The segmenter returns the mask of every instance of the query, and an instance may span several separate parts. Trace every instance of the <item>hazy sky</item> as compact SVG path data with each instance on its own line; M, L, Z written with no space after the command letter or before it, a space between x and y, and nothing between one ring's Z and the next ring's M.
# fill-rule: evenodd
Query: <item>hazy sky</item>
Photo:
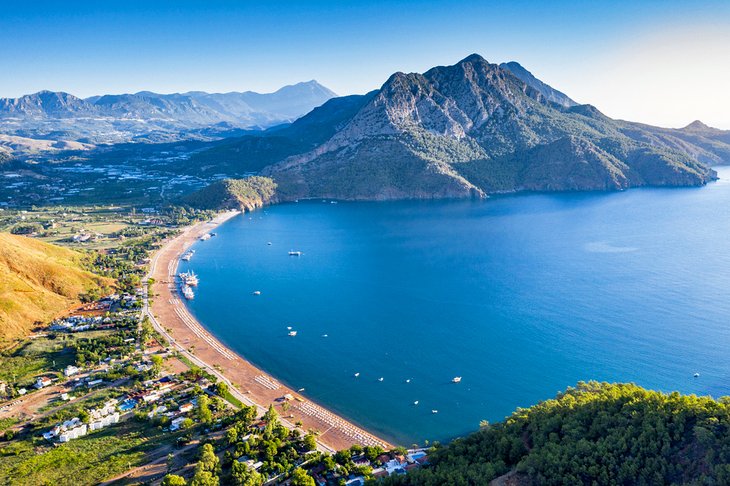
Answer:
M0 17L0 97L13 97L43 89L67 91L80 96L147 90L169 92L195 90L218 91L272 91L286 84L315 79L340 94L362 93L380 86L394 71L423 71L435 65L452 64L476 51L491 62L518 61L538 77L582 103L592 103L609 116L671 127L683 126L695 119L730 130L730 1L518 1L306 1L129 1L97 0L93 2L53 1L2 2Z

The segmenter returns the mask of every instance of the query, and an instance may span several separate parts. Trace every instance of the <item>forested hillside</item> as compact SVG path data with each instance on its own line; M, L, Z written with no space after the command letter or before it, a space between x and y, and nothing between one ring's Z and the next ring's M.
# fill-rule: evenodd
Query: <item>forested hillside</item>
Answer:
M730 400L682 395L678 393L664 394L631 384L613 384L591 382L581 383L552 399L526 409L519 409L502 423L484 426L480 431L440 448L431 455L432 467L386 480L387 485L485 485L497 478L496 484L525 485L599 485L730 484Z

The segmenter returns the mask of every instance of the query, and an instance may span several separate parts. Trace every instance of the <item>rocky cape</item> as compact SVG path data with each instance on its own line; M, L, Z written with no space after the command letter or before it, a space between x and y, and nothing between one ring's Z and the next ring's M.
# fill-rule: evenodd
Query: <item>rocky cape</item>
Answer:
M730 133L694 123L683 129L667 129L611 119L591 105L581 105L536 78L517 63L491 64L476 53L451 66L435 67L424 73L394 73L379 90L363 95L334 98L286 127L225 141L193 157L189 170L240 174L256 172L274 179L278 183L277 196L280 200L314 197L345 199L460 198L518 191L618 190L642 186L699 186L717 177L709 165L730 162Z

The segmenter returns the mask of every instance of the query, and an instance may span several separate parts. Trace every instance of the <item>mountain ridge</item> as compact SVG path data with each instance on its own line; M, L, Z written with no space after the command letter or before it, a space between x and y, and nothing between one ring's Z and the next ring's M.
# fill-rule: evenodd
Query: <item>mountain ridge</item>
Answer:
M617 190L646 185L700 185L714 179L715 173L704 163L730 160L730 154L720 142L694 145L684 132L663 133L659 128L612 120L590 105L561 105L542 94L557 92L534 77L525 82L511 71L474 54L451 66L437 66L423 73L394 73L372 97L328 140L303 153L292 155L263 169L262 174L273 177L278 183L281 198L328 197L347 199L371 199L450 197L482 197L494 192L572 190ZM552 169L538 178L534 160Z

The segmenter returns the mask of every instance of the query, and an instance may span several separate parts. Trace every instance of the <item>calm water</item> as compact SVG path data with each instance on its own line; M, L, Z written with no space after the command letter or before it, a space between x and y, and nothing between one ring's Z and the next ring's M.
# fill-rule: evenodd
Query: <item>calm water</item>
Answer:
M481 419L499 421L518 406L528 406L582 380L631 381L652 388L718 396L730 393L730 181L723 180L700 189L647 189L607 194L533 195L499 198L483 202L305 203L282 205L233 219L218 229L218 237L196 244L197 254L187 266L202 276L191 311L226 344L295 389L303 387L307 396L386 437L403 444L451 438L474 430ZM300 258L287 256L291 249L305 252ZM287 337L287 325L298 331L297 337ZM721 177L730 179L730 169L721 169ZM449 383L454 376L463 376L461 384Z

